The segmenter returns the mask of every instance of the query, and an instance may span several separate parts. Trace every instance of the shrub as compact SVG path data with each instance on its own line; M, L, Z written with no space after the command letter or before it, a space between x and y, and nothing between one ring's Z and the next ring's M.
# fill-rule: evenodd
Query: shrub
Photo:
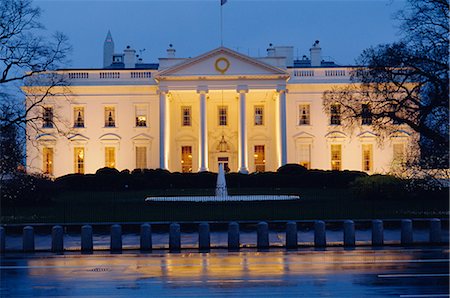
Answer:
M355 179L355 181L351 183L351 191L357 196L363 199L373 200L380 199L403 199L411 195L407 189L407 180L401 179L393 176L385 175L371 175L373 176L362 177Z

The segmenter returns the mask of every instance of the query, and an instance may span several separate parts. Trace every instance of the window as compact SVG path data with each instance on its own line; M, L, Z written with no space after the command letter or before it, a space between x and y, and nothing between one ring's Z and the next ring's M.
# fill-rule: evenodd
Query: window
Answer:
M43 114L43 128L53 128L53 108L51 107L44 107Z
M303 104L299 105L299 125L310 125L310 105L308 104Z
M74 107L74 127L77 128L82 128L85 126L84 121L84 107Z
M311 167L311 145L309 144L300 144L299 149L299 163L300 165L306 167L304 168L310 169Z
M85 170L84 169L84 161L85 157L84 148L82 147L75 147L74 150L74 171L75 173L84 174Z
M227 107L225 106L219 106L218 109L218 120L219 126L226 126L227 124Z
M44 174L53 175L53 158L54 160L53 148L45 147L43 149L43 170Z
M190 106L184 106L180 109L182 109L182 126L190 126L192 125L191 108Z
M338 144L339 145L331 145L331 169L340 171L342 166L342 153L341 149L342 145Z
M188 173L192 172L192 147L190 146L182 146L181 155L181 160L182 172L184 173Z
M264 145L257 145L255 146L254 147L254 155L255 171L258 172L264 172L265 170L265 149Z
M136 149L136 168L139 169L143 169L147 168L147 147L143 146L137 146Z
M116 167L115 158L115 147L105 147L105 167L111 168L115 168Z
M114 127L116 126L115 121L115 107L105 107L104 112L105 110L105 127Z
M373 145L371 144L363 144L362 147L362 167L363 171L367 171L369 172L373 170Z
M405 155L405 148L404 144L399 143L397 144L393 144L393 162L395 165L399 165L403 163L404 163Z
M264 125L264 107L262 106L255 106L254 109L254 124L255 126L259 126Z
M362 120L362 125L371 125L372 123L372 115L369 104L362 104L361 116Z
M330 125L341 125L341 112L340 105L338 104L332 104L330 108Z
M139 105L135 107L136 121L136 127L146 127L147 125L147 107L144 105Z

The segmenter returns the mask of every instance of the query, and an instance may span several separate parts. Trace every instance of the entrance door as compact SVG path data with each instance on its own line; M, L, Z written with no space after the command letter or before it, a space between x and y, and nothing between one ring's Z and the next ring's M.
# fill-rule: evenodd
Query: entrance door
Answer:
M229 164L229 158L227 157L218 157L218 167L219 167L221 163L222 164L224 169L224 172L227 173L230 171Z

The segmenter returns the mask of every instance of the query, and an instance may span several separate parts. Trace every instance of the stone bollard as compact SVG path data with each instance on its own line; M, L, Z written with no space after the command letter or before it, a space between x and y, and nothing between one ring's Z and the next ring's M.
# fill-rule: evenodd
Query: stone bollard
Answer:
M210 249L210 228L208 223L200 223L198 229L198 234L199 250L202 251L209 251Z
M297 227L297 223L291 221L286 224L286 249L296 249L298 246L298 240Z
M122 230L121 225L115 224L111 226L111 229L110 234L111 232L110 239L110 251L113 252L121 252L122 250Z
M230 222L228 226L228 250L239 250L240 246L240 233L239 224L236 222Z
M34 252L35 248L34 232L34 228L30 226L27 226L23 228L23 251L28 252Z
M435 244L440 244L441 242L441 222L439 219L435 218L434 218L430 220L429 240L430 243Z
M181 248L181 238L180 225L176 223L171 223L169 229L169 251L172 252L179 252Z
M326 247L326 229L325 222L323 221L315 221L314 224L314 243L315 247Z
M354 221L350 220L345 220L344 223L344 240L343 238L344 246L347 247L354 247L355 245L355 226Z
M413 229L412 220L408 219L405 219L401 220L401 245L405 246L407 245L411 245L413 242Z
M2 227L0 227L0 253L4 253L6 248L6 242L5 240L6 236L5 229Z
M81 252L84 253L92 253L93 251L93 235L92 226L88 225L85 225L81 227Z
M52 227L52 242L51 246L52 252L59 253L63 252L64 250L63 238L64 236L63 231L63 227L58 225Z
M145 223L141 225L140 230L140 250L143 251L151 251L152 249L152 238L151 225L147 223Z
M257 225L257 248L260 249L265 249L269 248L269 243L268 226L267 222L259 222Z
M384 237L383 232L384 234L383 225L383 221L381 220L373 220L372 223L372 246L382 246L384 243Z

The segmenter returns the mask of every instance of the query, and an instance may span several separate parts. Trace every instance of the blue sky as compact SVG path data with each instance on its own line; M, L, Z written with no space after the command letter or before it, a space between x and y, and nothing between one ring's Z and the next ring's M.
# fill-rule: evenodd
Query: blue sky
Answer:
M115 45L115 52L121 52L128 45L138 50L146 49L141 54L145 62L157 62L157 57L165 57L168 44L172 42L177 52L177 57L193 57L220 46L220 0L174 1L141 0L137 1L96 0L92 1L70 0L35 0L34 4L42 8L41 21L49 31L62 31L68 36L73 47L71 67L82 68L97 68L102 66L103 44L107 31L111 30ZM398 23L393 17L394 13L404 6L404 0L361 0L345 1L339 0L293 1L260 1L229 0L222 8L223 18L223 41L225 46L252 56L264 56L269 43L294 46L294 57L309 54L309 49L315 40L319 40L322 47L323 55L343 65L352 64L362 50L370 46L394 41L398 39Z

